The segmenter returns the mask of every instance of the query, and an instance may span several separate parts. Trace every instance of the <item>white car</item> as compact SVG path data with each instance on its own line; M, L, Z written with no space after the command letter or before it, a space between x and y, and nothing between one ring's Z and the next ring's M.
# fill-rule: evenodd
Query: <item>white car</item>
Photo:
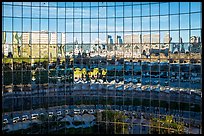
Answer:
M28 120L28 115L23 115L22 117L22 121L24 121Z
M147 87L148 86L143 86L140 88L144 91Z
M14 117L13 119L13 123L16 123L21 120L20 119L19 117Z
M38 114L32 114L31 117L32 121L34 119L36 119L38 118Z
M80 109L74 109L74 114L79 114L80 113Z
M175 89L174 88L170 88L170 91L174 91Z
M50 117L51 117L55 114L53 112L49 112L48 115Z
M3 119L3 124L8 124L8 119Z
M61 116L62 114L62 112L61 111L57 111L57 116Z

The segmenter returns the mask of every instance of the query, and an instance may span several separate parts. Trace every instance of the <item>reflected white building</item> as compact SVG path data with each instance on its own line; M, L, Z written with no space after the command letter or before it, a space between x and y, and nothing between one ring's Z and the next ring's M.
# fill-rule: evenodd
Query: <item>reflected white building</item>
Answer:
M13 51L12 45L10 44L5 43L3 47L3 52L5 56L8 56L10 52L11 54Z
M32 32L31 35L31 43L34 44L48 44L49 42L48 38L49 40L49 33L46 31L42 31L40 32Z
M51 33L50 34L50 44L57 44L57 33L53 32Z
M125 35L124 38L124 43L141 43L140 36L142 35L138 34L133 34L129 35Z

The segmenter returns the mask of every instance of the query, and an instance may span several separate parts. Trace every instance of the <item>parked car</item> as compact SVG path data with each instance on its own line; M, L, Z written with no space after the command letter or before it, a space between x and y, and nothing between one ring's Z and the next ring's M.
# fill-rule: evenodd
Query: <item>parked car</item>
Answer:
M49 117L53 117L54 114L51 110L48 114Z
M8 124L8 119L3 119L3 124Z
M22 117L22 121L24 121L28 120L28 115L23 115Z
M61 116L62 114L62 112L61 111L57 111L57 116Z
M36 113L37 114L32 114L31 117L32 121L34 119L36 119L38 118L38 114Z
M13 123L16 123L20 121L20 117L14 117L13 119Z
M74 109L74 114L79 114L80 113L80 109Z

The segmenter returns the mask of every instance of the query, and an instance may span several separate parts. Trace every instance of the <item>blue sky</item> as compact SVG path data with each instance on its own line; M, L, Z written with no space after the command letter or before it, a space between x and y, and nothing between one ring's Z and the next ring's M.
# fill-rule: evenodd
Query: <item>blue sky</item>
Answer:
M91 36L91 40L98 38L98 32L106 32L113 36L116 29L116 34L123 36L122 32L124 28L124 35L132 33L127 31L134 31L139 34L141 30L146 32L143 33L149 33L148 31L156 31L153 33L159 33L159 21L160 23L160 30L167 30L161 33L161 35L169 30L179 30L179 22L180 20L180 30L181 28L180 35L184 41L188 42L189 32L183 29L189 29L190 24L192 29L200 29L201 27L201 6L201 2L180 2L180 12L179 9L179 2L175 2L167 3L164 2L159 4L154 2L151 5L146 2L141 5L137 2L133 2L133 7L131 6L132 2L116 2L118 3L111 2L105 3L107 2L83 2L85 3L79 2L72 3L70 2L49 2L51 3L45 2L13 2L13 5L3 5L3 10L2 15L4 16L2 26L3 24L3 31L21 31L25 32L38 31L45 30L51 32L68 32L67 37L68 41L73 40L73 36L72 32L79 32L73 35L80 41L89 42ZM173 31L169 33L175 42L176 42L179 36L179 31ZM195 35L199 36L201 35L199 30L193 30L190 35ZM105 40L106 34L99 33L99 39ZM12 4L11 2L4 2L4 4ZM193 12L190 17L189 16L189 11ZM179 15L175 15L182 12L179 19ZM168 13L172 14L169 19ZM98 6L109 6L107 7L96 7ZM82 38L81 32L85 32L84 33ZM114 8L115 3L118 7ZM44 6L40 8L39 9L39 5ZM124 11L122 6L124 3ZM159 19L159 14L162 15ZM90 34L91 31L95 34ZM22 19L21 17L27 17ZM191 20L189 25L189 19ZM151 22L151 28L150 25L150 20ZM12 16L14 17L12 21ZM80 7L83 5L83 8ZM150 15L152 16L150 19ZM142 17L141 19L140 14Z

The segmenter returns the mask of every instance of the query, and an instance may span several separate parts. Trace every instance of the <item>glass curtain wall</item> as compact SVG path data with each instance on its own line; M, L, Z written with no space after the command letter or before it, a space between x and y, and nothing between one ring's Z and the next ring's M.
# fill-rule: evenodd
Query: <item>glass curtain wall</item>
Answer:
M4 134L10 133L31 134L127 134L201 134L202 126L202 71L201 62L202 40L201 36L202 28L202 15L201 2L2 2L2 130Z

